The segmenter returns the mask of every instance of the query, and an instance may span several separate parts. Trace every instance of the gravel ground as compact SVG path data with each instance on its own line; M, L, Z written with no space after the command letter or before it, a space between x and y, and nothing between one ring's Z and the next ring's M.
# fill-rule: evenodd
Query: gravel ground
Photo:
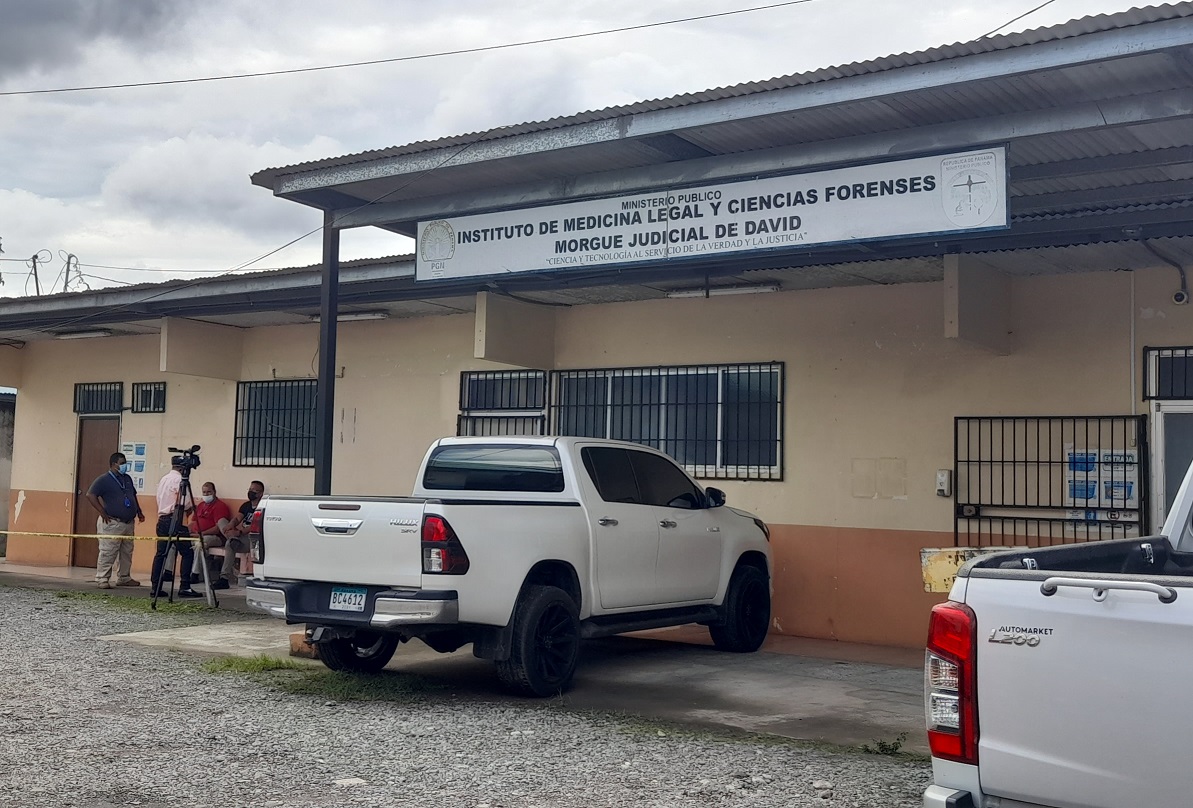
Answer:
M929 777L928 763L804 746L763 737L733 737L638 721L570 713L547 701L511 706L463 699L430 690L415 694L406 702L329 701L325 696L294 695L242 674L205 673L197 657L97 639L101 635L212 622L222 615L134 613L94 601L56 597L54 592L0 587L0 806L104 808L111 806L421 806L483 808L549 806L918 806Z

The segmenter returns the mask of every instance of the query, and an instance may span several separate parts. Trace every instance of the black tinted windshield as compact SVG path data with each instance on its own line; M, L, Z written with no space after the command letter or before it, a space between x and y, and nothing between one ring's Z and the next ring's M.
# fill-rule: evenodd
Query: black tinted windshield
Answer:
M551 446L523 446L470 444L440 447L433 452L428 462L423 481L424 488L432 490L531 492L561 492L565 488L559 453Z

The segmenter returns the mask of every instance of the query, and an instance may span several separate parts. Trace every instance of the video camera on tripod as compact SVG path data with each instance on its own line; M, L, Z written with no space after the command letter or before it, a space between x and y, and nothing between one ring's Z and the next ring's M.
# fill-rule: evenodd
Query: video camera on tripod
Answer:
M173 447L168 447L167 451L178 454L170 459L172 466L179 468L181 473L184 478L189 477L190 471L200 466L201 461L198 455L201 449L200 445L194 444L189 449Z
M178 572L178 576L191 576L191 533L184 524L185 515L194 502L189 478L191 471L201 465L199 454L202 446L195 444L188 448L168 447L167 451L172 452L171 466L179 471L181 478L173 511L169 514L159 514L158 536L162 537L155 555L152 582L153 591L151 608L156 609L157 600L162 593L163 572L169 568L172 582L176 556L181 557L183 562ZM209 580L207 557L201 537L197 545L204 582L207 586L206 598L209 606L217 605ZM171 584L169 599L173 602L174 590ZM167 541L171 547L167 550L165 545Z

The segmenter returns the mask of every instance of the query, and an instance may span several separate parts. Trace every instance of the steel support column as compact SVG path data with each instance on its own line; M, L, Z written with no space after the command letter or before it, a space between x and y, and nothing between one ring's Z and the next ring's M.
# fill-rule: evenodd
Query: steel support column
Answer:
M326 496L331 494L334 420L334 398L336 375L336 352L339 284L339 234L332 212L326 212L324 216L322 277L320 310L318 395L316 404L314 496Z

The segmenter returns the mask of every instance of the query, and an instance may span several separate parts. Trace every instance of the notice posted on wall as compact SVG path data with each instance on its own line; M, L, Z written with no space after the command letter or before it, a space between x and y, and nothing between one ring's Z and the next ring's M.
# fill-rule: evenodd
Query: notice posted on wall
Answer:
M1083 515L1072 517L1082 521L1137 521L1137 515L1129 520L1120 511L1137 511L1139 507L1139 457L1137 449L1101 449L1076 447L1072 444L1066 444L1063 501L1063 507Z
M140 493L144 493L147 489L147 465L148 459L147 444L143 442L126 441L121 443L121 450L130 465L129 475L132 479L136 490Z

